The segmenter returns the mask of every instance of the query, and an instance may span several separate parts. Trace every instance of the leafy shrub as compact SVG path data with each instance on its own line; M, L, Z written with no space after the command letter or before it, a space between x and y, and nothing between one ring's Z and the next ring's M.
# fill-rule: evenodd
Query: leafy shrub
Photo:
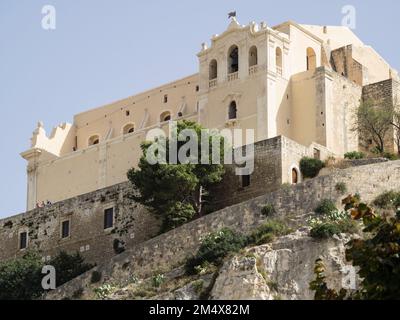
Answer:
M392 161L400 159L398 158L400 157L396 154L387 152L385 152L382 154L382 158L383 157L387 159Z
M43 277L42 272L43 263L37 253L29 252L21 258L1 263L0 266L0 300L24 300L35 299L41 296L44 292L41 283ZM92 265L84 263L84 259L78 253L74 255L69 255L65 252L61 252L51 260L48 264L53 266L56 271L56 285L59 286L69 281L93 267Z
M196 213L194 209L192 204L188 203L180 202L169 204L165 207L165 216L161 230L163 232L173 229L193 219Z
M282 236L287 234L292 231L282 222L278 220L271 220L264 224L258 228L249 236L248 241L249 244L262 245L271 242L278 236Z
M152 278L152 282L153 286L154 287L158 288L159 287L165 282L165 276L162 274L158 274L156 275Z
M28 253L21 258L1 263L0 266L0 300L28 300L38 298L43 292L41 285L42 273L41 275L42 262L39 256L34 253Z
M338 192L343 195L347 192L347 186L344 182L340 182L336 184L335 189Z
M363 152L353 151L354 152L349 152L344 155L345 159L349 159L356 160L365 158L365 154Z
M329 222L324 222L313 227L310 232L310 236L314 238L322 239L329 238L337 234L338 234L342 233L337 223Z
M94 267L94 265L88 264L84 262L84 258L78 253L70 255L63 251L61 251L58 255L53 258L48 264L51 265L55 268L56 272L56 283L58 287L65 283L73 279Z
M200 279L195 281L192 283L192 286L196 293L199 294L202 292L204 285L204 280Z
M196 274L196 267L202 266L207 263L211 263L217 266L221 264L223 260L229 253L238 252L241 248L245 247L247 243L247 239L242 235L235 232L227 228L224 228L217 232L212 233L205 237L202 241L199 249L195 256L187 260L185 267L188 274Z
M343 233L347 233L352 234L358 231L357 223L352 219L350 214L345 211L339 211L337 210L322 217L311 219L310 222L311 229L310 232L310 236L314 238L320 239L324 239L329 238L335 235Z
M275 214L276 212L275 207L271 204L266 204L261 210L261 212L264 216L268 217Z
M92 272L91 278L91 282L92 284L97 283L101 280L102 276L101 272L100 272L96 270Z
M97 298L100 299L104 299L109 295L115 290L115 287L110 284L105 284L100 287L94 289L94 292Z
M332 200L328 199L323 199L315 210L315 213L322 215L327 215L336 211L337 211L336 205L335 204Z
M390 191L388 191L378 196L373 202L374 205L380 208L385 209L396 208L400 207L400 192Z
M325 163L320 160L312 158L306 157L305 157L301 159L300 164L300 169L302 173L305 178L313 178L317 176L322 168L326 165L323 164Z

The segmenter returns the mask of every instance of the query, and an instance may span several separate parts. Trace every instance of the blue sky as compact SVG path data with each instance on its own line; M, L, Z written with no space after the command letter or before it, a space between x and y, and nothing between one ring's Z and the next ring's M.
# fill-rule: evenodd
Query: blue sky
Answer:
M398 40L400 2L396 0L332 0L328 1L316 0L259 0L255 1L247 0L158 0L137 1L129 0L83 0L79 1L63 0L0 0L0 88L1 128L0 141L1 152L0 163L0 218L24 212L26 200L26 163L18 154L29 148L29 139L38 119L44 121L47 131L61 122L71 122L73 114L114 101L184 76L197 72L197 53L202 42L209 41L211 35L224 31L228 23L227 12L237 10L239 23L246 24L251 21L265 21L270 27L290 19L305 24L340 25L342 18L342 6L350 4L356 8L357 20L356 34L366 43L372 46L396 69L400 69L400 44ZM56 31L44 31L41 26L43 5L52 5L56 7L57 19Z

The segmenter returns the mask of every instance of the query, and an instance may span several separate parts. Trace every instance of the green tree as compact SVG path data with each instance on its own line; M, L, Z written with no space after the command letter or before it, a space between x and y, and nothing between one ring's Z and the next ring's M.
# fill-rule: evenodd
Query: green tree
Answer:
M143 154L139 162L138 169L132 169L128 171L127 175L135 190L134 200L146 206L163 218L162 232L174 228L190 220L195 216L203 214L203 206L207 199L207 189L213 184L221 181L225 171L222 164L225 150L224 139L212 132L203 133L203 139L208 142L209 154L206 158L209 164L202 164L201 158L205 153L201 148L202 128L199 124L188 121L180 121L177 125L176 134L169 139L158 138L158 142L146 142L141 145ZM190 150L185 153L193 160L188 163L180 163L178 153L184 151L185 144L190 140L189 136L181 142L178 138L186 129L193 130L194 134L193 138L199 141L195 150ZM165 157L165 162L149 163L147 154L157 143L157 149L156 156ZM213 141L218 141L220 152L219 157L220 164L212 164L212 151ZM172 143L176 142L177 147L174 152L170 151L170 139ZM178 161L173 164L172 157L176 157ZM161 142L165 142L164 148Z
M0 264L0 300L29 300L39 298L44 292L42 285L42 280L45 275L41 273L44 265L39 255L35 252L29 252L22 257L12 260L4 262ZM56 271L56 285L59 286L73 279L93 267L92 265L85 263L83 258L78 253L71 255L61 252L46 264L53 266Z
M41 285L42 273L41 275L42 262L39 256L34 253L28 253L21 258L4 262L0 264L0 300L28 300L38 298L43 292Z
M56 271L56 285L59 286L71 280L94 267L95 266L84 262L84 258L77 252L71 255L63 251L62 251L46 264L53 266Z
M393 111L394 113L393 105L389 101L385 101L380 104L375 104L372 100L362 101L356 113L356 120L354 128L364 140L371 139L375 145L377 151L381 154L385 152L385 140L393 124Z

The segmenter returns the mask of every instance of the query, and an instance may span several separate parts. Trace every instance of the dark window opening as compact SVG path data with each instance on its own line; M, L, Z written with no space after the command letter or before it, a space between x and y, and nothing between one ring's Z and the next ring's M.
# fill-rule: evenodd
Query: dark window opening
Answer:
M64 238L68 238L70 234L70 222L68 219L67 221L63 221L62 224L61 232L61 236L64 240Z
M130 115L130 111L128 109L126 112L126 116L129 116Z
M250 175L243 175L242 178L242 188L245 188L250 186L251 180Z
M197 84L196 88L196 92L200 91L199 90L199 86Z
M258 47L254 46L250 48L249 53L249 67L256 66L258 63L258 55L257 48Z
M90 146L99 144L99 136L93 136L89 138L89 140L88 145Z
M27 232L24 232L20 233L20 248L21 250L27 248Z
M109 208L104 211L104 229L108 229L113 227L114 209L115 208Z
M178 112L178 117L182 117L183 116L182 112Z
M217 78L218 74L218 65L216 60L215 59L211 61L209 67L209 80L213 80Z
M168 101L168 95L164 95L164 103L167 103Z
M239 68L239 51L237 46L233 46L229 51L228 56L228 72L229 74L233 73L238 72Z
M228 114L229 120L232 120L237 118L237 106L235 101L232 101L229 107L229 111Z
M171 120L171 116L170 112L167 111L163 113L160 116L160 122L164 122L169 121Z

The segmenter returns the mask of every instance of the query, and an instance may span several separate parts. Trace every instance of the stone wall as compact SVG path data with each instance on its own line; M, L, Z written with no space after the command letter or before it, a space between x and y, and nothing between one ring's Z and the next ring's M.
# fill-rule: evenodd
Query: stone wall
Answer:
M211 188L210 195L212 196L214 209L220 209L258 196L262 194L276 190L282 185L282 136L258 142L254 146L254 171L250 176L250 185L246 187L242 187L242 176L237 175L235 171L237 165L227 165L225 174L221 183ZM243 156L245 154L245 147L241 148Z
M83 290L84 295L93 289L91 282L91 276L94 269L102 273L102 282L113 281L114 283L126 281L132 274L142 278L150 276L157 270L168 270L181 264L198 249L202 237L206 234L227 227L245 233L249 232L264 222L266 218L261 213L261 207L268 203L274 206L279 216L289 218L294 214L301 219L302 215L312 212L322 199L329 198L339 203L343 196L336 189L337 183L342 182L346 184L349 193L359 193L364 201L371 201L380 194L388 190L400 188L400 161L369 165L336 171L328 176L322 176L288 188L284 188L224 209L182 226L174 230L142 243L114 258L108 263L91 270L54 291L48 294L47 299L59 299L72 297L75 292Z
M360 86L362 86L365 82L364 78L365 78L367 72L365 68L360 63L353 59L353 49L352 45L347 45L349 46L342 47L332 51L331 54L331 63L333 70Z
M393 79L389 79L380 82L368 85L363 87L363 95L362 97L364 101L373 101L378 106L383 106L387 104L393 105L397 103L396 98L399 83ZM388 132L385 141L385 148L387 152L397 152L397 150L394 139L394 130L392 127ZM360 139L361 149L365 151L370 151L374 146L371 142L369 136L364 136L363 139Z
M1 246L0 261L17 257L25 254L26 250L19 250L19 242L20 232L28 232L28 250L39 251L44 260L48 260L62 250L72 253L78 251L85 257L88 262L97 263L107 261L115 255L114 246L119 241L121 247L131 247L156 235L159 229L159 221L151 214L141 206L135 203L129 198L132 188L127 182L50 205L43 208L38 208L20 215L0 220L0 240ZM104 209L114 208L114 228L104 231ZM61 223L66 220L70 220L70 237L61 239Z
M63 201L16 216L0 220L0 240L4 249L0 252L0 261L24 255L25 250L19 250L19 241L20 233L26 231L28 235L28 249L37 250L46 261L62 249L68 252L80 251L89 262L101 262L115 255L114 248L114 241L120 241L127 249L158 234L159 222L144 208L135 203L129 196L132 191L131 184L127 182ZM221 183L210 189L211 201L208 205L208 213L279 189L284 182L291 182L291 169L296 168L300 180L299 160L304 156L313 156L313 147L305 147L283 136L257 142L254 147L254 171L250 176L250 186L242 187L242 177L235 174L236 165L226 165L226 173ZM104 222L104 209L114 208L115 216L115 228L105 231L103 226ZM61 240L61 223L66 220L70 221L71 236ZM326 153L323 146L317 146L324 157Z

